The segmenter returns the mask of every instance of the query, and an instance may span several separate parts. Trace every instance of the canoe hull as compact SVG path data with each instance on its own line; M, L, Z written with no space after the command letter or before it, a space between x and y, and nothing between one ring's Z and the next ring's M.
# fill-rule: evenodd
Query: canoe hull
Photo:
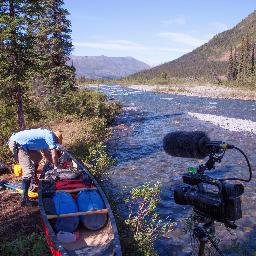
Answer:
M45 186L44 174L43 172L39 184L39 206L43 228L47 242L53 256L73 256L77 255L81 256L86 255L86 256L95 255L111 255L122 256L121 248L115 220L109 204L105 195L98 183L82 163L78 161L69 153L65 151L65 153L72 161L76 167L86 175L91 184L89 189L87 185L83 188L73 188L70 193L74 198L78 197L79 193L86 193L86 190L90 191L90 189L95 191L87 194L93 195L87 200L92 200L98 195L102 201L102 205L99 207L94 206L95 209L88 209L86 205L81 205L81 210L73 214L81 214L80 219L80 223L76 232L79 234L79 238L75 241L67 243L61 243L57 236L57 232L54 225L57 221L49 218L49 214L46 209L45 198L49 195L46 193ZM89 225L89 226L83 225L83 218L86 220L88 225L88 220L96 220L98 219L99 223ZM87 216L87 210L88 210L89 214L91 210L95 218ZM56 218L64 218L66 217L57 214ZM102 213L95 213L98 211L100 212L104 204L105 209L102 210ZM105 214L106 219L102 218L103 214ZM95 227L96 230L90 229L90 227ZM91 205L99 205L99 203L93 204ZM58 190L54 192L58 194Z

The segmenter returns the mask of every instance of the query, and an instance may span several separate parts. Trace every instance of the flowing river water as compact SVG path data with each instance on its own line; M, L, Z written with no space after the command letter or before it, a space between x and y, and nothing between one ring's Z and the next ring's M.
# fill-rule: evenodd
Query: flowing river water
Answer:
M175 223L173 231L158 239L156 245L158 255L191 255L191 249L189 241L189 235L184 233L184 219L189 216L191 207L187 206L176 205L173 199L173 192L174 186L181 183L181 176L186 170L188 166L197 166L205 161L194 159L177 158L166 154L162 146L163 137L168 133L174 131L191 131L198 130L207 132L211 140L222 140L237 146L245 152L251 161L253 172L253 178L251 182L245 184L245 192L242 197L243 211L243 218L237 221L238 227L231 235L222 225L217 226L221 248L228 247L232 244L232 248L226 251L227 255L252 255L256 249L256 184L254 175L256 164L256 102L252 101L206 98L140 91L116 85L103 85L97 88L111 99L119 101L123 104L123 111L116 119L113 125L113 135L108 144L109 153L116 160L116 164L108 170L108 182L105 186L108 194L116 201L119 213L126 219L128 213L124 201L126 191L146 182L161 182L161 194L158 212L163 220L167 219ZM221 165L213 172L215 177L241 177L245 178L249 176L246 163L242 155L235 151L231 150L226 153ZM246 250L247 254L239 254L242 250Z

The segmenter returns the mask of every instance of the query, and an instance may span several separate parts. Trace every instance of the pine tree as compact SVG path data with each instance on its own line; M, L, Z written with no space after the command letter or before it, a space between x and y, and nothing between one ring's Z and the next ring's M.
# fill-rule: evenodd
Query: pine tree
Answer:
M37 2L38 15L37 20L34 24L35 28L33 29L34 33L34 40L35 42L33 50L35 54L34 60L37 67L33 76L33 82L34 86L38 91L38 93L44 96L46 101L54 107L58 106L58 99L70 90L74 90L75 81L74 68L67 65L72 48L70 23L66 16L69 14L66 9L63 8L63 0L43 0Z
M244 72L245 78L244 80L246 80L250 79L251 75L251 39L249 35L247 33L245 40L245 48L244 65L244 70L245 68Z
M253 43L252 48L251 63L251 81L254 88L256 88L256 74L255 59L255 43Z
M251 61L251 75L254 76L255 74L255 44L252 44L252 48Z
M240 81L244 81L245 79L246 62L246 47L245 38L243 37L242 39L240 53L239 61L238 72L238 78Z
M237 80L238 74L238 68L239 66L237 53L237 49L235 46L234 50L233 65L233 76L234 80Z
M26 33L27 29L27 25L26 14L25 16L27 2L24 0L3 0L0 4L0 46L0 99L2 108L10 111L10 118L17 113L18 127L23 130L25 126L23 104L23 96L26 92L25 79L24 75L28 66L28 50L30 47L28 38Z
M233 81L231 80L235 80L234 73L234 64L233 53L233 49L231 45L230 52L228 63L228 72L227 76L228 80Z

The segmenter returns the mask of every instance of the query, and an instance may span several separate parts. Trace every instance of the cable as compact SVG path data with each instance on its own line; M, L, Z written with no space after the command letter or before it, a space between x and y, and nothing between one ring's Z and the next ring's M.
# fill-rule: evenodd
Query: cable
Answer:
M252 171L250 163L248 158L244 152L240 149L239 148L234 146L233 148L240 152L244 157L246 160L249 171L249 179L233 178L229 178L221 179L221 181L230 180L235 180L247 182L251 181L252 175Z

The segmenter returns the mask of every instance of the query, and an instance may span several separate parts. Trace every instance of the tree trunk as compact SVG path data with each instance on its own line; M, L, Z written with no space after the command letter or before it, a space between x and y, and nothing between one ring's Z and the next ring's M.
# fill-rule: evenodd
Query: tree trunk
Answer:
M17 92L17 96L16 100L17 104L17 113L18 123L20 130L24 130L25 129L25 125L24 114L23 107L22 92L20 87L19 85Z
M16 30L14 29L11 31L12 35L11 43L13 51L12 58L12 66L13 64L12 72L16 79L12 82L17 84L18 85L14 86L15 90L15 98L17 110L17 119L20 130L24 130L25 128L25 122L23 109L22 90L21 86L19 85L17 80L19 79L20 75L20 67L21 63L19 63L19 59L17 55L16 49L18 48L17 37ZM9 5L9 10L10 16L14 21L15 17L15 8L13 0L10 0Z

